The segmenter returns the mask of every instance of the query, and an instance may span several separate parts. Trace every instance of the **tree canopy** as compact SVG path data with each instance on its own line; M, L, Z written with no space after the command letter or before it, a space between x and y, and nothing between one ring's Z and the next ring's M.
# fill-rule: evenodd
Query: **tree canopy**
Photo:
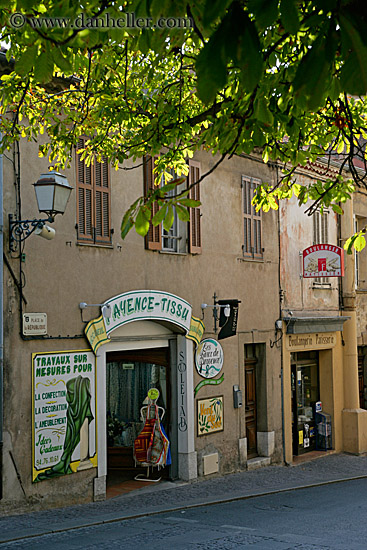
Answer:
M0 63L2 115L3 149L21 137L36 140L41 133L49 138L39 148L40 157L48 155L52 166L61 167L69 162L80 135L91 136L81 154L88 163L106 156L117 169L128 158L139 167L145 155L160 155L156 167L156 174L173 167L178 175L187 174L187 161L197 150L205 149L216 155L216 165L230 156L260 152L264 162L278 162L283 169L281 178L274 187L264 181L255 199L262 209L277 208L277 200L296 195L300 204L312 198L314 208L327 206L342 214L341 205L358 186L365 188L364 144L367 139L367 104L364 96L367 91L367 3L357 0L179 0L172 2L161 0L88 0L78 3L55 0L0 0L2 40L6 47L6 59ZM165 189L156 188L147 201L140 197L125 214L121 228L123 238L134 224L137 232L144 235L148 231L152 203L157 200L162 207L152 220L157 225L165 216L169 227L173 204L178 206L178 214L185 217L185 206L195 206L184 194L168 198L164 193L177 183L172 181ZM312 180L306 187L293 182L294 169L321 156L339 163L340 176L326 181ZM357 156L362 169L355 168ZM343 177L347 168L350 178Z

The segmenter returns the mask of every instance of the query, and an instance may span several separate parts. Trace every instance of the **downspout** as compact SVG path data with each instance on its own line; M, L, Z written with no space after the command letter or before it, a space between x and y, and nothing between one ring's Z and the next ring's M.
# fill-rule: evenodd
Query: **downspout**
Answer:
M281 380L281 412L282 434L282 442L283 458L283 462L288 465L286 461L285 444L285 431L284 408L284 383L283 360L283 342L281 338L280 342L281 362L280 376ZM280 209L279 207L277 212L278 216L278 277L279 299L279 319L282 319L282 311L283 291L281 287L281 228ZM278 184L278 164L276 164L276 184Z
M0 501L3 497L3 359L4 355L3 334L3 263L1 263L0 274ZM3 180L3 155L0 153L0 258L3 259ZM0 132L0 141L2 141L2 135Z

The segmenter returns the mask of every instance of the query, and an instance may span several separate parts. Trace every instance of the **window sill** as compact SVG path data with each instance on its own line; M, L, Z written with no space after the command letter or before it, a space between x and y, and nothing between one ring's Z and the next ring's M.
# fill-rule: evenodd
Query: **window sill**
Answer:
M367 289L357 288L356 289L356 293L362 293L360 294L367 293Z
M333 290L333 288L331 285L331 283L322 283L316 284L318 283L313 283L311 286L312 289L317 290Z
M112 244L94 243L82 242L78 242L77 241L76 246L85 247L99 248L114 249L114 247Z
M184 252L177 252L165 250L158 250L159 253L162 254L178 256L188 256L188 253Z
M256 258L248 257L240 256L242 257L237 257L237 261L242 262L260 263L265 263L265 262L264 258Z

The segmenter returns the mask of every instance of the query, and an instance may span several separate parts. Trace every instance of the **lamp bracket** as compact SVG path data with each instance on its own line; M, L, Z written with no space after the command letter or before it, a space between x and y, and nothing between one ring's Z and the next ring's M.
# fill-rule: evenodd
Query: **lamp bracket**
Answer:
M44 219L22 220L13 220L13 215L9 213L9 250L12 252L16 252L17 247L17 243L25 241L37 228L41 229L47 222L51 223L55 220L51 217Z

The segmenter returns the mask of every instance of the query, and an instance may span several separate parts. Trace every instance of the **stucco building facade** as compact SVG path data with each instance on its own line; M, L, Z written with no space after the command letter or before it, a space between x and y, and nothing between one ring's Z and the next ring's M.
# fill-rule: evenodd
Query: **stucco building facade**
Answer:
M274 323L279 317L279 221L277 212L257 214L249 202L255 187L260 181L272 181L277 172L257 159L234 158L221 164L200 186L201 209L187 222L175 218L171 231L151 226L146 240L132 232L122 241L119 228L124 211L151 186L149 161L130 171L128 164L115 171L103 163L90 168L74 153L73 164L64 173L73 189L65 214L54 219L55 239L47 240L34 235L9 250L8 218L28 220L39 217L32 184L49 169L46 159L38 159L36 145L24 141L3 157L3 187L5 222L4 249L4 362L2 507L18 507L23 503L45 507L105 498L106 487L119 474L134 477L138 471L133 460L133 441L142 426L140 412L149 387L159 387L160 397L157 403L166 411L162 422L171 446L171 465L163 470L169 478L188 480L283 461L281 387L281 348L275 344ZM187 337L191 314L205 323L203 339L218 342L219 327L213 316L214 300L239 300L237 334L221 340L223 364L220 374L208 381L195 365L195 342ZM105 303L112 304L109 338L93 353L84 331L89 321L98 319ZM203 152L191 162L189 178L197 178L212 167L216 158ZM206 410L215 404L219 423L202 429ZM43 334L37 333L33 314L42 314L40 323L48 322ZM135 308L134 319L125 317Z
M282 299L283 337L282 341L283 353L282 365L284 385L284 433L286 462L291 462L293 456L317 449L361 453L367 450L367 411L361 408L358 396L357 339L357 308L355 288L355 256L340 250L340 258L345 263L343 276L336 276L334 271L328 277L326 270L321 277L304 278L303 251L309 247L323 248L322 243L342 248L346 241L353 233L353 200L343 205L344 215L340 216L327 208L322 215L317 209L311 216L301 214L295 198L280 207L281 233L281 278L280 282ZM297 171L297 180L302 183L306 179L321 179L338 175L338 167L333 168L321 161ZM317 416L317 411L326 413L325 417ZM301 210L306 211L311 204L306 204ZM323 421L328 422L328 426L319 426Z

